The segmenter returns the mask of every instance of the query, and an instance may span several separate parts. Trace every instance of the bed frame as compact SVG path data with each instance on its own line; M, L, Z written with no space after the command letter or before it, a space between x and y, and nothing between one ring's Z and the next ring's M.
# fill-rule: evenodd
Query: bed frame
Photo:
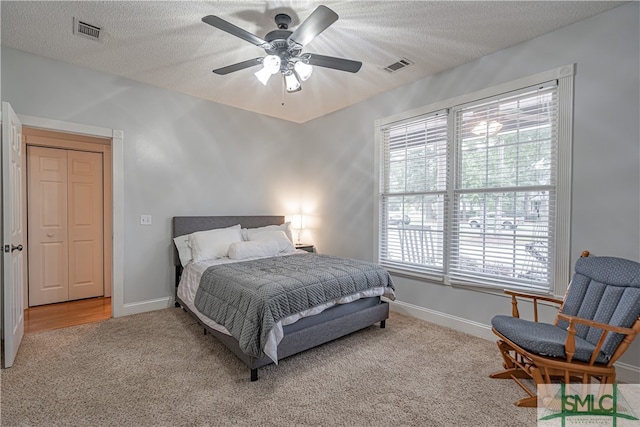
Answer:
M278 347L278 360L282 359L312 348L365 328L379 322L381 328L385 328L385 322L389 315L389 304L378 297L374 298L364 298L348 304L337 305L315 316L304 318L293 324L284 327L284 336ZM284 223L284 216L195 216L187 217L182 216L172 218L172 237L188 234L198 231L228 227L239 224L244 228L253 228L271 225L279 225ZM240 349L238 341L231 336L222 333L202 323L194 313L176 295L176 307L180 306L196 318L199 324L203 326L205 335L208 331L227 347L250 368L250 381L258 381L258 368L274 363L266 356L258 358L246 354ZM176 268L176 291L182 270L177 250L174 245L174 264Z

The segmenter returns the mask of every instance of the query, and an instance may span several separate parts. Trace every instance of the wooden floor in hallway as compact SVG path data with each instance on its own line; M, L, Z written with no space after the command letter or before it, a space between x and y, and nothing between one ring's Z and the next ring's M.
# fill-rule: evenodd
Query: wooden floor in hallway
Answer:
M102 321L111 317L111 297L99 297L87 299L32 307L25 310L25 333L31 333L46 330L55 329Z

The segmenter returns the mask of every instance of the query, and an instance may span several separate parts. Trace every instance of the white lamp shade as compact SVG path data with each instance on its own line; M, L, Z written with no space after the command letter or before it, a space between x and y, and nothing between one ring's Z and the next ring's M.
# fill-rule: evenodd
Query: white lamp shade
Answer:
M300 214L296 214L291 217L291 228L300 230L305 228L305 220L304 215Z
M294 68L299 77L301 81L306 81L311 75L313 70L312 66L301 61L297 61L299 62L296 62Z
M262 84L266 86L266 85L270 78L272 74L267 68L263 68L258 71L254 73L254 74Z
M267 55L263 60L263 65L265 69L268 69L271 74L276 74L280 69L281 62L280 58L276 55Z
M285 80L286 88L287 92L293 92L297 91L301 89L301 85L296 76L294 73L290 72L290 73L285 75Z
M254 74L263 85L266 85L271 75L275 74L279 71L281 62L279 57L275 55L267 55L263 60L263 68L258 71Z

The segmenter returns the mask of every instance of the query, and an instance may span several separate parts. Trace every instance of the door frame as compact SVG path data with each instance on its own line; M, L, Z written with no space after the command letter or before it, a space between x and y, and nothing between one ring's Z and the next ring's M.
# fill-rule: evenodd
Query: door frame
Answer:
M111 138L98 138L75 134L71 134L33 128L23 125L23 150L25 154L23 161L23 167L26 171L25 176L29 175L28 165L29 161L29 147L36 147L96 153L101 155L102 178L103 206L102 210L103 216L102 234L103 232L102 258L103 272L102 276L103 284L103 297L112 297L112 239L107 237L112 235L111 226L112 207L111 209L112 197L111 184L112 180L111 151ZM24 289L25 306L30 306L29 289L29 282L27 278ZM24 179L23 192L26 201L30 201L28 179ZM29 203L23 210L23 219L28 234ZM29 257L27 257L26 267L24 271L25 277L29 278Z
M57 120L17 114L23 126L34 129L38 129L69 134L81 135L89 137L106 138L111 140L111 184L112 198L111 202L112 212L112 222L111 226L112 236L112 264L111 268L112 286L112 317L119 317L125 315L124 300L124 170L124 131L117 129L112 129Z

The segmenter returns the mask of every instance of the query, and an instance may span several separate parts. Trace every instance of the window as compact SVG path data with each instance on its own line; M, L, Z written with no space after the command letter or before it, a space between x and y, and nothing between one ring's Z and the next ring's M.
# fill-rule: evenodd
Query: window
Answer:
M384 168L383 191L380 196L382 217L386 219L386 226L382 227L380 255L387 265L399 267L408 266L415 270L442 274L443 270L444 212L446 192L447 166L447 118L445 112L440 112L386 128L384 134Z
M568 261L568 237L572 86L573 68L563 68L527 79L377 122L377 130L380 153L378 200L378 246L379 262L390 270L458 285L483 286L562 294L569 276ZM560 77L541 82L551 74Z

